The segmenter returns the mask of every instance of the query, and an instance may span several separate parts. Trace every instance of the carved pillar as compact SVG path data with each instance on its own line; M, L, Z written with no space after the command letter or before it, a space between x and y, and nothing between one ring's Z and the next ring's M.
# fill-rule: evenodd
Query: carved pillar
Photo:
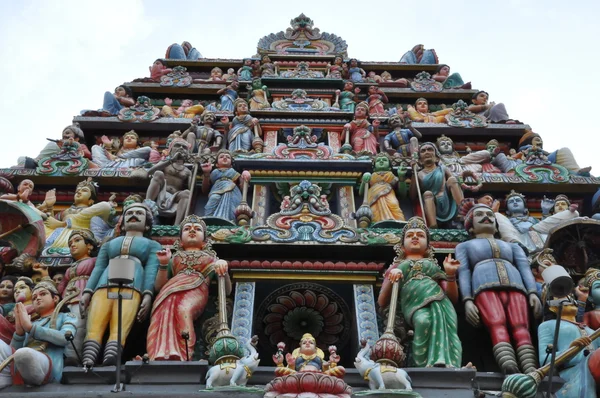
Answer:
M253 316L253 311L255 296L255 282L237 282L236 286L233 313L231 332L239 341L244 346L252 336Z
M264 225L267 217L270 214L269 209L269 190L266 185L262 185L254 184L253 188L252 209L255 214L251 221L251 226L257 226Z
M377 317L374 296L374 290L372 285L366 284L353 284L356 319L358 334L359 349L360 347L360 340L363 339L367 340L370 344L374 344L379 338L377 323Z
M344 220L347 226L353 228L357 228L356 221L357 220L351 219L351 214L355 212L355 204L353 192L353 188L350 186L343 186L338 188L338 208L341 216Z

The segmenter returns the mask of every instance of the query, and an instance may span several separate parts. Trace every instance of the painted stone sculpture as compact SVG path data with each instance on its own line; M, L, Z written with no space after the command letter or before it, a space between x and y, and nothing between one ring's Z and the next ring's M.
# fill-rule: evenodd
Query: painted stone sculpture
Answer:
M39 318L33 322L23 303L18 303L14 308L15 324L15 331L10 346L0 340L0 389L13 384L19 384L40 385L53 382L60 382L62 377L64 348L69 342L64 338L67 333L76 334L76 321L71 314L59 312L64 302L59 303L60 295L52 283L48 282L41 282L33 290L32 294L35 311ZM14 375L8 365L14 360ZM70 299L71 295L65 298Z
M273 357L276 366L275 372L276 378L265 387L265 398L285 397L294 398L304 396L350 398L352 390L342 379L346 372L344 367L336 365L340 359L335 346L329 346L330 360L325 362L325 355L321 349L317 347L315 338L311 334L305 333L300 340L300 347L295 349L292 353L287 353L285 357L288 366L283 366L285 343L279 343L277 352Z
M367 152L374 155L377 153L377 149L379 145L377 134L380 121L375 119L372 124L367 120L368 117L369 107L366 102L361 102L356 107L354 114L354 120L344 126L344 131L346 139L346 144L349 141L352 146L353 151L357 153L363 152Z
M192 83L192 78L185 67L181 66L175 66L170 72L160 77L160 86L167 87L189 87Z
M55 217L49 216L45 222L47 239L44 254L49 255L58 255L69 256L68 241L71 232L75 229L90 229L91 218L97 216L106 221L111 214L116 204L109 202L103 202L95 203L97 200L97 186L89 179L79 183L76 188L72 206L64 210Z
M436 53L434 49L425 49L423 44L419 44L414 46L411 50L407 51L401 58L399 62L406 64L438 64L438 58Z
M407 373L403 369L375 362L372 358L372 347L364 340L361 342L362 348L357 355L354 363L355 367L363 378L368 381L370 390L401 390L411 392L412 390L411 380ZM420 397L417 393L408 395L406 394L399 396L409 396Z
M66 304L72 314L76 319L74 323L77 329L77 332L73 341L77 353L70 343L65 350L66 364L79 365L77 354L81 352L86 331L86 321L81 316L79 309L79 302L88 280L95 266L98 249L98 245L91 231L83 229L72 231L69 237L69 247L71 256L74 261L72 265L66 270L62 281L58 284L57 289L61 296L65 297L73 292L78 291L77 295Z
M196 49L188 42L184 41L181 45L175 43L169 46L166 51L165 58L170 59L188 60L193 61L200 59L202 56L200 52Z
M233 113L234 111L234 103L238 98L238 93L239 85L238 81L234 80L227 86L217 91L217 94L221 95L220 100L220 112Z
M172 69L168 68L164 60L160 59L158 59L154 61L153 65L149 67L150 73L150 77L153 81L158 83L161 81L161 77L162 77L172 72Z
M444 261L444 271L439 266L431 248L429 230L421 218L413 216L402 230L401 242L395 248L397 256L387 272L378 300L380 306L389 306L392 283L399 283L400 295L399 301L401 310L407 322L414 330L411 355L412 365L418 367L461 367L462 346L457 334L457 316L452 303L458 301L458 289L456 281L456 275L459 263L449 255Z
M367 189L366 200L373 214L372 221L376 222L388 220L404 221L405 217L400 207L395 191L396 190L402 195L406 195L406 184L393 174L389 157L385 154L378 154L374 162L374 173L364 173L359 192L360 195ZM398 173L402 173L401 168L399 168Z
M273 77L277 76L276 68L276 64L272 63L268 55L263 55L261 61L262 61L260 65L260 76L263 77Z
M517 373L521 370L525 373L535 370L537 366L537 356L529 331L529 314L528 307L531 306L537 319L541 316L541 305L535 281L525 252L516 244L507 243L494 237L497 231L495 213L487 205L477 204L470 209L464 220L465 229L474 237L470 240L456 246L456 257L460 264L458 271L459 287L464 304L467 321L474 326L478 326L483 322L492 339L494 356L504 374Z
M419 184L411 183L410 190L411 199L416 202L418 199L418 189L421 189L424 205L424 211L427 223L430 228L435 228L439 223L451 221L457 214L458 206L462 201L464 197L463 193L457 179L452 174L440 161L440 156L434 144L428 142L419 146L419 164L421 168L418 172L417 176L412 176L419 179Z
M159 215L166 217L174 218L174 225L179 224L183 219L189 206L190 191L192 175L191 171L185 164L191 161L190 154L190 144L185 140L181 138L175 138L169 145L168 157L148 170L148 174L152 176L146 194L146 200L150 200L155 202L158 208Z
M490 123L510 122L515 123L509 117L505 107L502 103L497 104L493 102L492 103L488 103L489 94L484 91L479 91L472 95L472 104L468 108L469 111L485 117Z
M280 73L280 77L283 78L306 79L321 78L324 77L322 72L309 69L309 64L306 62L299 62L295 69L284 71Z
M148 330L147 345L147 350L150 360L171 360L184 361L191 357L197 338L194 327L194 322L203 312L208 301L208 290L211 280L215 274L224 275L228 294L231 290L231 284L227 270L227 263L216 256L206 239L206 226L203 220L195 215L190 215L183 220L180 226L180 240L181 248L172 255L170 249L161 250L157 255L160 265L157 278L153 286L158 293L153 306L150 326ZM184 340L181 336L181 332L188 332L189 340Z
M369 117L387 117L387 112L385 111L384 104L388 102L388 98L382 90L376 86L370 86L368 90L368 95L366 100L368 104L369 108Z
M436 145L440 154L440 160L452 173L459 175L466 171L477 173L487 172L490 173L498 173L501 171L491 164L493 154L488 151L487 149L468 153L467 155L461 157L454 149L454 143L452 139L442 134L436 141Z
M465 89L471 89L471 82L464 83L462 77L457 73L450 74L450 67L445 64L440 64L432 78L438 82L442 83L444 89L458 88Z
M84 315L87 309L87 333L83 348L83 366L90 368L95 365L99 355L105 331L110 330L103 357L103 365L116 365L118 345L123 346L137 316L137 321L143 321L149 315L154 294L154 284L159 266L157 252L162 249L159 243L147 238L152 228L152 214L149 208L143 204L133 203L124 210L121 229L125 234L102 244L95 266L80 300L80 310ZM111 285L108 280L108 268L110 260L124 257L135 264L133 285L119 289L122 294L130 295L131 299L123 300L122 327L121 342L117 341L118 332L117 311L117 300L108 299L108 292L116 293L119 288Z
M250 110L258 110L267 108L271 107L268 101L269 92L267 86L263 85L260 78L255 78L257 79L253 79L251 86L247 86L248 92L248 101L250 105Z
M161 109L160 116L168 117L185 118L192 119L203 113L204 107L200 104L194 105L193 100L189 99L185 99L181 101L180 107L176 108L172 107L173 100L169 98L164 98L165 105Z
M191 123L190 127L183 132L181 138L186 139L194 153L207 154L221 149L223 142L223 135L217 130L213 128L216 118L215 113L210 111L204 111L200 117L199 122L202 123L202 127L198 125L198 119L194 118ZM222 123L228 123L228 118L224 116L220 119Z
M331 109L325 101L308 97L306 91L302 89L296 89L291 92L291 97L281 99L272 103L272 107L274 110L295 111L327 111Z
M127 86L120 85L115 88L114 93L105 92L104 96L103 105L102 109L98 112L104 113L108 116L114 115L118 115L122 109L130 107L135 105L135 100L131 96L131 91Z
M228 146L228 149L233 152L239 151L246 152L251 150L254 146L254 142L261 139L262 131L258 119L252 117L248 112L248 103L242 99L237 99L235 102L235 116L230 124L226 128L226 134Z
M441 92L443 89L443 84L430 77L432 76L427 72L424 71L417 74L414 79L410 84L412 90L418 92Z
M239 69L237 73L239 81L252 81L253 70L252 65L252 59L248 58L243 60L243 66Z
M92 148L92 154L93 162L102 168L130 168L139 167L149 160L152 151L152 147L139 147L139 135L133 129L123 135L122 142L120 149L115 150L115 143L119 141L112 140L105 136L101 136L102 145L94 145Z
M357 101L358 103L358 98L357 94L360 93L360 89L357 87L355 88L353 81L346 81L344 85L344 91L336 90L336 101L333 107L337 107L344 111L350 112L354 112Z
M217 153L216 167L213 171L212 164L208 163L201 165L203 176L202 191L208 194L209 198L205 208L205 217L217 217L232 221L235 220L235 210L242 200L241 188L250 181L250 173L245 171L240 174L232 167L233 158L230 152L226 150L222 150ZM236 184L240 185L239 189Z
M354 58L349 60L349 66L345 68L348 78L355 83L362 82L366 76L366 72L361 68L360 68L358 60Z
M576 317L578 309L572 298L563 305L556 350L557 356L563 353L572 347L585 348L588 354L582 350L558 368L558 374L566 383L554 394L558 398L596 397L596 387L600 381L600 341L591 338L595 331L584 324L577 322ZM555 319L549 319L539 325L538 330L538 350L540 363L546 360L546 348L553 343L557 323ZM557 306L550 306L550 311L556 315L558 310Z
M450 108L444 109L437 111L433 112L429 112L428 101L424 98L420 98L416 100L416 101L414 106L408 104L408 113L411 120L415 122L432 123L446 123L446 119L445 116L453 110Z
M583 322L594 330L600 329L600 270L593 268L589 268L585 275L584 286L587 290L587 300L588 306L588 310L584 313Z
M326 78L333 79L342 79L343 67L343 59L341 56L337 56L334 58L334 62L333 64L329 64L327 65L327 69Z
M387 124L392 129L384 138L382 151L386 151L390 155L406 157L411 156L410 149L410 139L415 136L418 140L422 138L422 134L409 123L408 128L404 128L404 120L402 116L398 114L394 114L388 119Z
M217 365L212 366L208 371L206 377L206 389L210 389L214 386L227 386L231 387L240 386L245 386L255 370L256 370L260 361L258 354L255 348L258 342L258 336L253 336L247 343L245 347L247 351L247 355L235 361L234 365L226 364L225 366ZM258 391L262 392L262 388Z

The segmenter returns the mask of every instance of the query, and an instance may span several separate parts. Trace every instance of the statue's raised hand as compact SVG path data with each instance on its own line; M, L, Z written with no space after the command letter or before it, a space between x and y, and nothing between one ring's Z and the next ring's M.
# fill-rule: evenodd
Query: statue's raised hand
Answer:
M210 174L212 170L213 166L210 162L206 162L208 163L203 163L201 166L201 168L204 174Z
M443 262L444 270L448 276L452 276L456 275L458 268L460 265L460 261L457 260L452 258L452 254L450 252L446 258L445 258Z
M465 303L465 313L467 321L473 326L475 327L479 327L480 325L480 317L478 308L472 300L467 300Z
M542 214L546 215L550 213L554 206L554 200L546 197L547 196L544 196L541 202L541 206Z
M156 254L160 265L164 265L163 266L168 264L172 256L171 250L168 247L164 249L157 251L157 253Z

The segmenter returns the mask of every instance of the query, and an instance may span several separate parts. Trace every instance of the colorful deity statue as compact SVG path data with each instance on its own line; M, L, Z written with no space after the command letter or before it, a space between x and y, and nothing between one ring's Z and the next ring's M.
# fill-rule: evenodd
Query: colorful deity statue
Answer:
M358 96L357 96L360 92L360 88L354 87L354 83L351 81L346 81L344 85L344 91L336 90L336 94L339 99L339 106L342 111L353 112L355 111L355 107L358 100Z
M242 99L237 99L235 102L235 116L229 125L226 132L227 141L229 150L233 152L238 151L250 151L252 148L253 137L255 133L258 136L262 135L261 127L257 119L252 117L248 112L248 103Z
M185 118L192 119L202 114L204 107L200 104L194 105L193 100L189 99L185 99L181 101L181 105L176 109L172 106L173 100L169 98L164 98L165 105L161 109L160 115L166 117Z
M349 60L349 65L345 68L348 78L355 83L362 82L366 76L366 72L361 68L360 68L358 60L354 58Z
M139 147L139 136L133 129L123 135L121 147L114 154L114 141L105 136L101 136L102 145L94 145L92 148L92 159L95 164L102 168L134 168L142 165L147 162L152 152L151 147Z
M169 69L163 59L157 59L149 69L150 70L151 78L154 82L160 83L162 77L174 71L170 67Z
M440 161L440 155L436 147L433 143L427 142L420 145L419 150L419 164L421 168L418 172L419 184L410 184L410 193L412 201L418 201L418 196L417 185L418 185L422 193L424 209L423 210L426 216L427 223L430 228L436 228L440 222L450 222L457 214L458 206L462 201L464 197L463 193L457 179Z
M372 221L376 222L388 220L404 221L405 217L400 207L395 191L396 190L402 195L406 189L405 183L393 174L390 160L387 154L379 153L374 161L374 173L364 173L359 192L360 195L367 188L367 201L373 213ZM399 168L399 173L404 172Z
M435 80L443 84L444 89L456 88L467 89L471 89L471 82L465 83L459 73L450 74L450 67L445 64L440 64L437 69L435 74L431 76Z
M252 80L252 86L247 86L248 92L248 101L250 105L250 110L258 110L267 108L271 107L268 101L269 92L267 86L263 85L260 78L256 78Z
M237 74L240 81L252 81L253 71L252 63L252 59L248 58L243 60L243 66L238 70Z
M586 325L595 330L600 329L600 270L593 268L589 268L586 272L584 281L584 285L587 303L586 310L584 314L583 321Z
M229 68L226 73L222 76L222 80L228 81L238 80L238 76L233 68Z
M14 310L15 324L15 332L9 345L0 340L0 363L5 366L0 371L0 389L15 384L41 385L47 383L58 382L62 379L64 347L69 343L65 338L66 333L76 336L75 318L70 314L58 312L62 305L59 293L51 282L40 282L32 291L33 306L38 317L37 320L32 320L27 309L23 303L17 303ZM6 366L14 360L14 374L11 370L11 366Z
M578 308L573 297L561 298L564 302L561 315L561 319L559 323L551 317L538 326L538 349L540 364L547 360L547 348L553 344L557 325L559 329L556 350L557 357L573 347L580 348L579 352L569 360L563 363L558 369L558 375L565 381L560 390L555 393L556 398L598 397L596 388L600 380L600 341L589 338L595 331L583 323L577 322L576 317ZM558 312L558 307L550 305L549 309L555 318Z
M408 109L407 109L410 119L415 122L432 123L446 123L446 119L445 116L451 112L452 108L443 109L438 111L433 112L429 112L428 101L424 98L420 98L416 100L416 101L414 106L408 104Z
M287 363L287 367L283 366L283 351L285 344L281 343L278 344L279 351L272 357L277 367L275 372L277 376L281 376L301 372L317 372L341 378L345 375L345 368L337 365L340 359L336 352L335 346L330 347L330 361L325 361L325 356L322 350L317 347L316 340L310 333L305 333L300 340L300 347L295 349L292 353L286 354L285 359Z
M461 367L462 346L457 334L457 316L453 306L458 300L458 290L456 279L459 262L448 255L444 261L443 271L434 256L430 241L429 229L420 217L412 217L402 229L401 242L395 246L397 256L387 272L378 299L378 304L383 307L388 306L391 298L392 283L399 283L399 304L406 321L414 330L411 359L415 367Z
M154 285L159 265L157 253L161 248L159 243L148 238L152 228L152 214L149 208L142 204L134 203L126 207L121 221L121 230L123 234L103 244L98 255L97 261L80 300L80 310L83 315L87 311L87 333L83 346L83 365L89 368L95 365L100 352L105 330L109 330L108 340L104 349L103 365L116 365L117 354L119 343L123 346L137 316L138 321L144 321L150 313L152 299L154 295ZM134 268L133 284L123 287L112 285L108 277L110 260L119 258L123 261L131 261ZM108 299L108 292L118 293L132 297L122 302L121 341L117 341L118 331L117 300Z
M100 112L105 112L109 115L118 115L121 110L128 107L135 105L136 101L132 98L132 94L130 89L124 85L120 85L115 88L114 93L105 92L104 97L103 104L102 108Z
M181 138L176 138L170 142L168 157L148 170L148 174L152 175L146 194L146 200L154 201L158 207L158 211L159 215L167 217L174 217L174 224L180 223L184 218L189 206L192 172L185 164L191 161L190 154L190 143Z
M235 210L242 200L242 195L240 190L244 183L250 182L250 176L249 172L245 171L240 174L232 167L233 158L231 152L226 150L222 150L217 153L216 167L213 171L212 164L208 163L201 165L203 176L202 191L208 194L209 198L205 208L205 216L217 217L232 221L235 220ZM239 184L240 188L235 184Z
M95 203L97 199L96 185L92 182L91 178L79 183L76 188L72 206L59 213L56 218L51 216L47 218L45 222L47 240L44 252L48 255L69 255L68 240L71 233L74 229L90 229L91 218L97 216L106 221L112 213L116 203L112 202L103 202Z
M458 269L459 287L465 307L467 321L475 327L483 323L491 335L494 355L498 364L504 373L531 372L537 367L536 354L529 331L529 315L528 306L532 307L536 319L541 316L541 305L535 281L526 255L522 248L516 244L505 242L494 237L497 232L496 215L490 207L478 203L470 209L465 217L464 224L465 228L474 238L457 246L455 253L460 265Z
M410 138L415 137L418 139L422 139L422 134L409 123L408 128L404 128L404 119L401 114L396 113L389 118L387 122L388 126L393 129L384 137L383 145L383 149L390 155L407 157L411 155L410 150Z
M327 69L326 78L333 79L342 79L343 67L343 57L338 55L334 58L334 62L333 64L329 64L327 65Z
M13 276L4 276L0 281L0 340L4 341L5 343L10 344L14 331L14 314L13 310L18 299L22 302L28 300L31 307L31 288L34 286L32 281L31 286L27 285L25 281L21 283L19 291L20 290L24 292L28 292L28 296L22 293L16 294L19 290L16 289L18 278Z
M223 76L223 72L221 68L217 67L213 67L215 68L211 69L209 81L222 81L224 80Z
M423 44L416 45L410 50L403 55L400 60L400 63L409 64L438 64L438 58L436 53L434 49L425 49Z
M276 68L276 64L272 63L268 55L263 55L261 59L260 70L260 76L263 77L273 77L277 76Z
M580 167L575 159L573 154L569 148L564 147L552 152L548 152L544 151L544 153L550 163L557 164L562 166L569 170L570 173L585 176L589 176L589 172L591 171L591 167ZM522 153L529 150L534 147L543 151L543 141L540 135L532 131L527 131L521 138L519 142L519 151ZM523 157L527 157L525 152Z
M15 304L14 295L14 285L17 278L13 276L3 276L0 280L0 314L4 315L5 309L5 305Z
M57 286L58 291L62 297L68 296L77 290L78 294L66 304L72 314L76 319L75 325L77 330L74 340L73 339L76 352L70 344L65 348L66 364L79 365L77 354L81 352L86 331L86 322L81 316L79 309L79 302L88 280L95 266L98 249L98 245L94 236L91 230L81 229L72 231L68 239L70 253L74 262L66 271L63 278Z
M204 221L196 215L190 215L183 220L180 226L180 234L181 248L172 256L168 248L157 253L160 265L157 278L155 282L155 289L158 293L153 306L150 326L148 330L147 345L147 350L150 360L173 360L184 361L188 358L189 350L193 350L197 339L194 327L194 321L203 313L209 298L209 284L215 274L225 276L227 294L231 293L231 283L229 279L227 262L220 260L207 242L207 230ZM180 337L182 332L189 332L189 338L187 342Z
M184 131L181 138L186 139L190 145L191 149L200 154L207 154L222 148L223 142L223 135L217 130L212 127L215 122L216 117L214 112L208 111L204 111L200 117L200 121L203 125L199 127L197 118L193 119L189 128ZM225 115L221 119L221 123L227 123L228 119Z
M503 103L496 104L496 102L488 103L489 94L484 91L479 91L472 95L472 105L468 106L468 110L474 113L485 117L490 123L507 123L505 122L514 123L516 122L510 119Z
M238 97L238 91L239 85L238 81L234 80L227 86L217 91L217 94L221 95L220 100L221 105L220 110L221 112L234 113L234 103Z
M354 114L354 120L343 127L346 135L350 134L350 142L354 151L358 153L361 152L368 152L374 155L377 153L377 149L379 145L377 133L380 122L379 120L375 119L372 124L367 120L369 113L369 105L365 102L360 102L356 107Z
M388 98L382 90L376 86L370 86L368 90L368 95L366 101L369 107L369 115L372 117L387 117L387 114L383 105L388 102Z
M452 139L442 134L436 141L436 145L440 154L440 160L449 170L455 174L461 174L465 171L469 171L475 173L480 173L484 172L493 173L498 173L501 171L491 164L492 158L492 154L487 150L482 150L468 153L467 155L461 157L454 149L454 143Z

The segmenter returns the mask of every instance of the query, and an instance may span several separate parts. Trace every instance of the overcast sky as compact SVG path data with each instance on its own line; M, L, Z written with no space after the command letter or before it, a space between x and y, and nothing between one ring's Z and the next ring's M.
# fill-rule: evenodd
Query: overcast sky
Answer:
M552 151L564 146L571 147L580 166L593 166L592 174L600 175L599 127L593 116L599 113L600 104L596 96L600 88L598 74L600 25L597 20L600 10L599 1L490 1L335 1L179 1L175 2L106 0L98 1L1 1L0 6L0 75L2 79L0 131L5 141L0 145L0 168L14 165L19 155L36 156L49 138L59 138L62 130L81 109L101 108L103 93L121 83L149 75L148 66L157 58L164 57L165 49L174 42L190 41L206 58L242 58L256 54L256 44L261 37L287 29L291 19L303 12L324 32L334 33L346 40L349 55L364 61L398 61L402 54L419 43L436 50L441 62L448 64L475 88L489 91L491 101L504 102L510 116L529 124L544 137L546 150Z

